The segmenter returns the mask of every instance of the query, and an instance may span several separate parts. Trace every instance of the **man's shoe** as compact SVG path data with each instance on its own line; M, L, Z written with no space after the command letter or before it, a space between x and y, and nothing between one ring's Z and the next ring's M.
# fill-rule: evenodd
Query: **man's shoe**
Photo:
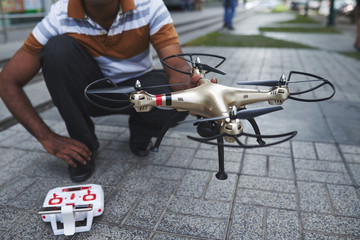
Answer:
M86 165L81 165L83 164L78 163L76 168L69 165L68 164L68 169L70 177L70 179L74 182L81 182L85 181L91 176L95 169L95 158L97 154L97 152L94 152L89 161L87 161Z
M151 139L151 137L150 137L139 135L134 136L134 134L130 134L130 149L132 153L140 157L144 157L149 155L151 146L152 146Z

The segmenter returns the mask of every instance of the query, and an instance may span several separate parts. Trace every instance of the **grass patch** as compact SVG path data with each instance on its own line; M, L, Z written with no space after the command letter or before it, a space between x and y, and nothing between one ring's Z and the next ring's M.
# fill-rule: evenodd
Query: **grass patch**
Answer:
M290 12L291 10L284 4L281 4L277 5L273 10L272 8L272 12L277 13L286 12Z
M334 28L328 27L291 27L285 26L283 27L261 27L260 26L259 31L266 32L283 32L302 33L323 33L338 34L341 32Z
M320 24L320 22L308 17L309 16L305 16L303 15L297 14L295 18L296 19L286 21L282 21L278 23L287 24Z
M355 59L359 61L360 61L360 52L339 52L344 55Z
M260 35L239 35L225 34L217 32L213 32L208 34L207 34L187 43L186 46L217 46L240 47L257 47L280 48L311 48L311 47L304 45L292 42L274 39Z

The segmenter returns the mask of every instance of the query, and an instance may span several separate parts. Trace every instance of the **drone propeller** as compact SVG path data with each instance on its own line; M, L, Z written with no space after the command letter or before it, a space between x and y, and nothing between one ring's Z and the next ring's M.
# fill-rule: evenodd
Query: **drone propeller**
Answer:
M269 113L281 110L284 108L281 106L275 106L273 107L269 107L253 109L242 109L236 112L236 114L230 113L230 118L241 119L252 119L259 116ZM189 123L193 122L196 124L202 122L212 121L221 120L227 118L227 116L223 116L219 117L205 118L200 119L184 121L178 123ZM237 108L234 105L233 108Z
M215 136L199 138L190 136L186 136L190 139L202 143L213 145L235 148L247 148L245 149L253 148L257 148L270 146L279 144L287 141L291 139L296 136L297 132L298 131L294 131L290 132L281 134L271 135L251 134L243 132L242 134L236 135L231 135L224 133L219 134ZM274 139L279 138L283 138L279 140L274 142L264 144L254 145L248 145L244 144L240 141L238 137L243 136L241 135L254 138L268 138L268 139L272 138ZM235 142L237 143L236 145L232 144L225 144L217 142L212 142L210 141L220 138L218 137L223 137L225 136L234 138Z
M275 107L270 107L254 109L239 110L236 115L236 118L241 119L251 119L265 114L281 110L284 108L281 106L273 106Z
M184 53L186 54L181 54L173 55L166 57L160 60L162 64L163 64L173 70L187 75L191 75L193 73L183 71L172 66L167 63L166 60L174 58L178 58L190 63L193 68L196 67L200 69L201 70L205 70L207 74L209 72L214 72L219 74L226 75L226 73L216 68L219 67L226 59L227 58L220 56L211 54L193 53ZM220 62L213 67L206 64L204 64L200 63L200 56L209 57L217 59L220 59ZM197 58L194 60L195 56Z
M226 73L220 70L210 66L206 64L198 63L194 64L201 70L205 70L209 72L220 73L218 74L226 75Z
M86 91L86 93L89 94L128 94L137 91L148 89L153 89L167 87L183 85L187 85L187 83L166 84L162 85L158 85L148 86L142 87L140 81L136 80L138 81L135 84L135 86L117 86L106 88L88 89L92 86L97 83L101 80L102 81L108 80L106 79L101 79L87 86Z
M274 87L283 85L287 85L288 84L288 80L287 82L286 79L285 75L282 75L280 79L281 80L271 80L257 81L253 81L237 82L237 85L254 85L259 86Z
M267 80L263 81L249 81L241 82L237 82L237 85L253 85L260 86L273 87L278 86L280 85L280 81L278 80Z

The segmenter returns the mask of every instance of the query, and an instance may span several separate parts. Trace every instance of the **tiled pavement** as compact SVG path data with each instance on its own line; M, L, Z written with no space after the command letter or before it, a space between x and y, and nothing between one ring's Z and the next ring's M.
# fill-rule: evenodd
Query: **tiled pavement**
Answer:
M171 130L165 137L158 153L151 153L147 158L138 158L131 154L128 145L129 134L124 116L95 118L97 134L102 143L95 174L85 183L102 184L105 194L105 211L101 217L95 218L90 232L77 234L71 237L54 236L49 223L44 223L36 213L41 206L48 190L61 186L74 185L68 178L65 163L46 153L38 142L18 124L1 132L0 137L0 239L303 239L360 239L360 128L358 124L360 117L359 78L360 66L359 62L329 50L244 48L187 48L183 51L219 54L227 57L227 62L220 68L228 73L227 77L216 76L221 84L235 86L236 81L267 79L278 79L282 73L287 73L291 70L306 71L328 78L337 86L337 93L331 101L320 103L285 102L283 111L258 118L260 129L267 134L298 130L298 134L292 141L268 148L243 150L225 149L225 168L230 178L224 181L217 180L214 176L217 170L217 150L210 146L191 141L185 137L196 133L191 126L179 126ZM51 108L41 114L54 131L66 135L66 129L55 109Z
M74 235L67 239L356 239L360 238L360 202L359 198L360 170L360 143L358 138L352 145L336 134L342 126L333 126L332 122L338 122L340 117L352 121L359 121L358 112L346 117L346 108L341 117L326 110L332 106L337 106L349 101L358 107L359 99L349 97L345 91L352 91L357 84L354 74L360 71L356 61L337 54L318 50L271 49L201 48L196 51L225 55L229 58L222 69L228 73L227 78L218 77L220 83L232 86L236 81L255 79L272 79L289 70L302 70L316 73L333 81L339 89L336 97L327 103L307 103L285 102L283 113L269 115L259 119L260 128L266 133L275 133L298 130L299 134L294 140L277 146L253 150L227 149L225 153L225 165L229 178L224 181L217 180L214 175L217 170L217 149L187 139L185 135L194 135L190 127L172 129L165 137L159 153L151 153L147 158L138 158L131 154L128 148L128 129L117 122L117 117L96 118L98 135L101 140L101 149L95 174L86 183L102 184L105 192L105 211L101 217L95 218L91 231ZM65 163L47 154L33 137L18 124L0 133L0 233L1 239L61 239L65 236L53 236L50 224L42 222L36 211L40 208L48 190L60 186L73 185L68 178ZM65 126L53 108L41 115L56 132L66 134ZM352 66L339 73L337 68L343 68L348 65ZM185 52L193 52L194 48L185 48Z

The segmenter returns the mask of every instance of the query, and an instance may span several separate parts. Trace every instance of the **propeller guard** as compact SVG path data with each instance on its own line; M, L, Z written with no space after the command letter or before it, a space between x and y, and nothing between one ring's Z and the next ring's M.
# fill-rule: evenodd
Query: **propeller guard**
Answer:
M252 134L243 132L242 134L236 135L232 135L224 133L211 137L203 138L198 138L190 136L187 136L189 139L203 143L211 145L228 147L235 148L242 148L246 149L264 147L276 145L287 141L291 139L296 136L297 132L298 131L293 131L291 132L274 135L270 135ZM280 140L275 142L256 145L246 145L241 142L239 138L241 136L245 136L255 138L283 138ZM235 143L236 142L239 144L235 145L227 144L211 142L211 141L216 139L220 137L222 137L233 138Z
M191 63L192 70L193 69L198 69L206 74L209 72L213 72L225 75L226 73L222 71L217 69L219 66L225 62L226 58L222 56L212 54L194 53L186 53L182 54L178 54L169 56L164 58L160 60L162 64L163 64L173 70L187 75L191 75L194 73L190 72L186 72L176 68L165 62L168 60L174 58L178 58L190 63ZM220 60L220 62L218 63L213 67L206 64L202 64L197 60L199 59L194 59L194 57L199 57L202 56L214 58L216 58ZM189 59L185 58L188 57Z

